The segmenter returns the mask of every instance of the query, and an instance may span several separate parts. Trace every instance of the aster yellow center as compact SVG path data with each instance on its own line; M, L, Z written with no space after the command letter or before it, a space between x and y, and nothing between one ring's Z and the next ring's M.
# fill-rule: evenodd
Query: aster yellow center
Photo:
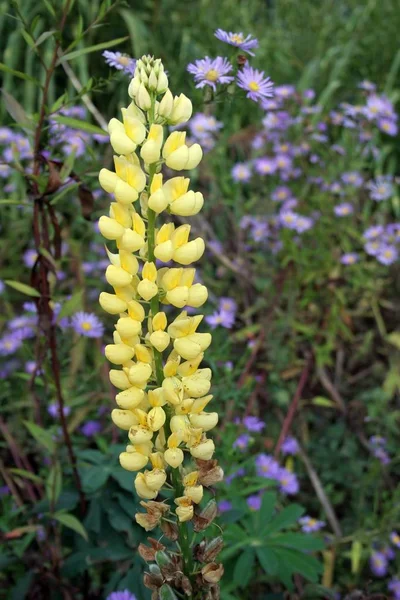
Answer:
M126 56L120 56L122 57L118 57L117 60L118 63L124 66L128 66L130 61L130 58Z
M239 44L243 43L244 40L242 35L238 34L233 34L231 37L231 41L235 43Z
M212 69L208 71L205 76L207 80L214 82L215 81L218 79L219 75L218 71L214 69Z
M384 256L387 258L391 258L392 256L392 252L391 250L387 250L384 252Z
M88 331L92 329L92 325L89 322L85 321L86 322L83 322L81 326L82 326L82 330L83 329L86 331Z
M260 87L258 83L255 81L251 81L249 84L249 89L252 91L259 91Z

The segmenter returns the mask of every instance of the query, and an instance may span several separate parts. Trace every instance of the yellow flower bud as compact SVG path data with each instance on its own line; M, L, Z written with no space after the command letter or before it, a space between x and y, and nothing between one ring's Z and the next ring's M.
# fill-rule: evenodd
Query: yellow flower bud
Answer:
M203 207L204 201L203 195L199 192L189 191L170 204L170 210L172 214L183 216L192 216L197 214L201 209Z
M137 290L139 294L144 300L148 301L152 298L157 295L158 291L158 287L157 287L156 283L153 282L147 279L143 279L139 284Z
M137 358L138 361L145 363L151 363L153 359L153 356L151 351L143 344L138 344L136 345L135 346L135 354Z
M135 336L140 335L142 328L141 322L133 319L129 317L121 317L118 321L116 325L116 329L122 338L130 338Z
M183 245L175 250L173 255L173 259L180 264L184 265L188 265L200 259L204 252L205 248L204 240L200 237L193 240Z
M167 464L172 467L175 468L179 467L182 463L184 459L184 455L183 451L179 448L168 448L164 453L164 459Z
M201 485L195 485L193 486L188 486L184 488L184 496L188 498L192 502L196 504L200 503L203 497L203 486Z
M105 347L105 354L108 360L114 364L122 364L126 362L131 359L134 355L134 349L122 343L120 344L110 344Z
M133 365L129 370L129 376L128 374L129 379L134 387L135 385L139 386L144 385L150 377L152 373L151 365L147 363L140 362Z
M127 308L127 303L122 299L113 294L111 294L106 292L102 292L99 297L99 302L104 311L110 314L118 314L124 312Z
M158 94L164 93L166 89L167 91L168 85L168 80L167 76L164 71L160 73L159 72L158 78L157 87L156 89Z
M144 476L147 487L155 491L159 491L165 483L166 479L166 472L162 469L156 468L151 471L145 471Z
M124 372L125 371L121 370L111 369L109 373L110 382L117 388L123 390L124 390L130 387L131 385L127 376Z
M145 316L145 312L143 306L138 302L134 300L131 300L128 304L128 311L129 317L130 317L135 320L142 322L144 320Z
M197 370L200 364L203 359L204 355L203 353L199 354L195 359L181 363L178 368L178 373L183 377L188 377L194 374Z
M165 312L159 312L153 317L152 322L152 326L154 331L159 330L163 330L166 328L167 324L167 318Z
M165 196L162 187L156 191L149 197L148 204L149 208L158 214L167 208L168 204L168 201Z
M169 262L172 258L174 254L174 248L173 244L171 240L168 240L160 244L156 245L154 253L155 257L164 262Z
M132 276L126 271L120 267L111 265L106 268L106 279L109 284L113 286L118 286L122 287L126 286L130 284L132 280Z
M164 391L165 397L170 404L175 405L180 403L183 399L183 388L182 384L178 378L174 377L169 377L164 379L162 383L162 387Z
M123 236L119 239L117 244L119 249L125 250L131 252L135 252L139 250L144 247L145 243L144 238L136 232L130 229L125 229Z
M207 287L199 283L189 288L188 298L187 305L192 307L197 308L203 305L206 301L208 297L208 292Z
M158 115L161 117L168 118L171 114L173 109L174 103L173 96L170 90L168 89L160 102L158 108Z
M129 252L120 249L119 253L120 267L132 275L136 275L138 271L139 265L137 258Z
M113 409L111 416L112 420L115 425L121 429L128 431L132 426L137 424L138 420L135 414L129 410L125 410Z
M177 516L179 520L179 522L184 522L188 521L192 519L194 514L194 510L192 505L188 505L190 506L178 506L175 511Z
M153 431L144 426L140 425L134 425L129 428L128 436L132 444L136 446L136 445L145 443L152 440L153 435Z
M188 161L186 165L186 170L190 170L196 168L200 162L203 156L203 154L201 146L197 143L196 143L189 147L189 154Z
M159 330L152 333L149 338L151 343L159 352L163 352L168 346L170 342L170 337L168 333L164 331Z
M138 197L138 192L135 188L131 186L126 182L120 179L117 183L115 187L114 193L117 201L125 205L129 205L136 201Z
M153 407L149 412L147 416L147 426L153 431L158 431L164 425L166 418L165 412L162 407Z
M109 193L113 193L116 185L119 180L117 174L105 168L102 168L99 174L99 182L101 186L105 191Z
M150 109L151 105L151 99L149 94L143 83L140 83L135 99L138 107L146 111Z
M149 404L153 407L166 405L166 401L162 387L160 387L153 390L149 390L148 394Z
M175 414L170 421L170 428L172 432L178 435L178 437L184 441L187 441L189 438L189 431L190 423L187 417L183 415L179 415Z
M153 469L164 469L165 464L163 456L163 453L158 451L159 452L154 452L150 454L150 459Z
M158 494L158 490L155 491L150 489L146 484L146 481L143 473L138 473L135 479L134 485L137 493L139 497L146 499L152 499L156 498Z
M169 123L174 125L178 124L183 123L189 120L192 114L192 104L189 98L187 98L183 93L178 96L174 97L173 108L172 112L168 119Z
M98 223L100 232L106 239L111 240L115 240L122 237L126 229L114 219L106 216L101 216Z
M137 387L133 386L117 394L115 399L119 407L123 409L127 409L132 410L139 406L142 401L144 397L144 391Z
M214 412L208 413L203 412L198 414L190 414L189 417L191 425L196 428L200 428L206 432L212 429L217 425L218 421L218 413Z
M214 440L208 439L198 444L191 447L190 450L191 455L195 458L203 460L209 460L211 459L215 449Z
M163 140L163 127L160 125L152 124L150 128L149 134L147 140L143 145L141 149L140 155L146 164L152 164L160 160L160 156L161 148Z
M193 486L197 484L199 473L198 471L192 471L183 477L183 483L184 487Z
M122 452L119 456L119 460L121 465L125 470L132 471L138 471L147 465L148 461L148 457L138 452Z

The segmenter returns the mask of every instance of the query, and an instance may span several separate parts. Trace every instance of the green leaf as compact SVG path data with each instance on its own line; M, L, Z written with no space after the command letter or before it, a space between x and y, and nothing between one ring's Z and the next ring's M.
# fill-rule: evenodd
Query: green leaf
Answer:
M65 195L77 189L81 184L80 182L71 183L67 182L69 183L64 187L56 194L51 198L50 203L53 205L60 201Z
M42 484L43 483L43 479L37 475L34 474L29 471L23 469L15 468L12 468L8 469L9 472L22 477L33 481L36 483Z
M160 600L179 600L170 586L166 584L163 584L159 590L159 596Z
M3 88L1 89L3 96L6 109L10 115L19 125L25 126L31 124L30 120L22 106L14 97Z
M257 547L256 550L257 557L261 565L265 572L269 575L276 575L279 567L279 562L278 557L276 552L270 548L264 547Z
M58 61L57 60L57 65L61 64L66 61L69 61L82 55L107 49L114 46L119 45L126 41L130 36L126 36L121 38L120 38L98 44L84 48L67 53L60 57Z
M101 528L101 524L102 510L99 502L97 498L91 501L89 510L85 520L85 528L98 534Z
M82 308L82 304L83 290L79 290L73 294L71 298L64 303L57 317L58 323L62 318L67 317L75 313L78 309Z
M39 35L34 44L36 48L40 45L50 37L57 31L55 30L49 30L51 31L46 31Z
M281 547L274 549L279 559L283 562L285 567L293 573L298 573L310 581L316 584L319 575L322 571L322 565L312 556L304 554L295 550L287 549Z
M292 504L289 506L284 508L264 529L268 534L270 534L280 530L281 529L292 525L297 522L298 518L305 512L305 509L301 506L297 504Z
M317 598L321 598L323 600L335 600L336 596L334 592L330 589L318 584L307 584L302 594L302 598L305 600L307 599L314 600Z
M325 397L321 396L315 396L311 401L312 404L318 406L327 407L331 408L331 407L335 406L335 403L329 399Z
M76 150L72 150L68 155L66 159L63 164L59 174L61 181L65 181L69 176L74 166L76 154Z
M129 492L132 492L133 486L133 478L132 473L123 469L117 466L111 473L112 478L117 481L121 488Z
M94 134L104 135L108 135L107 131L106 131L95 125L78 119L61 115L56 115L53 117L56 122L69 126L68 127L89 133Z
M261 506L259 513L261 522L265 524L270 521L273 515L275 509L277 498L277 494L274 492L266 492L263 496Z
M0 62L0 71L2 71L10 74L21 79L33 82L34 83L39 86L41 86L40 82L38 80L31 76L23 72L16 70L13 69L3 63Z
M30 433L39 444L43 446L52 454L54 453L55 449L55 444L53 440L50 432L33 423L29 421L24 421L23 423Z
M325 543L321 539L311 535L305 535L297 533L284 533L276 536L272 536L265 541L269 545L285 546L300 550L306 550L317 551L325 549Z
M26 284L17 281L11 280L5 280L4 283L16 290L24 294L28 295L32 297L40 297L40 293L34 288Z
M51 469L45 485L46 491L46 495L50 503L54 505L57 503L62 487L62 473L60 465L57 461Z
M110 474L109 468L102 466L92 466L81 471L81 475L83 490L88 493L92 493L96 491L102 487L106 482Z
M54 513L53 518L60 522L63 525L68 528L73 530L80 535L88 542L88 535L85 529L80 521L74 516L70 514L66 513Z
M387 341L398 349L400 350L400 332L393 332L388 335L387 335L386 339Z
M241 554L236 562L234 569L233 575L233 579L234 583L240 587L245 588L250 580L253 574L253 567L255 559L255 555L253 549L247 549Z
M0 205L20 205L29 206L33 205L31 203L27 201L25 202L20 200L10 199L0 199Z

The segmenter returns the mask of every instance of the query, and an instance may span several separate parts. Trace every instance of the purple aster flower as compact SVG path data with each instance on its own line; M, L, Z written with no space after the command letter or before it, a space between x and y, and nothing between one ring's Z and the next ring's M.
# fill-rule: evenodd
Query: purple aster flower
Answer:
M299 523L301 526L302 531L305 533L310 533L318 531L325 526L325 522L312 518L308 516L305 516L299 519Z
M378 127L380 130L388 135L392 136L396 136L398 132L398 128L396 123L392 119L386 118L380 118L377 123Z
M7 485L5 485L0 487L0 497L2 497L6 496L10 494L10 490Z
M394 191L392 180L392 176L378 176L375 181L369 181L366 187L370 190L370 196L373 200L377 201L381 201L389 199L393 195Z
M235 47L236 47L254 57L254 54L251 50L258 47L258 40L249 34L245 37L242 32L238 33L227 32L221 29L217 29L214 34L219 40Z
M393 560L396 556L396 554L394 550L389 546L387 546L382 549L383 554L385 555L388 560Z
M13 372L19 368L19 361L15 359L13 359L1 364L0 369L0 380L3 380L8 378ZM1 348L1 344L0 342L0 346Z
M232 71L232 66L227 58L218 56L214 59L210 59L207 55L204 59L200 59L188 65L187 69L194 77L196 84L196 88L202 88L208 84L216 92L216 84L230 84L235 78L227 74Z
M375 225L377 226L372 226L367 229L363 234L363 238L367 240L369 240L374 239L378 237L384 232L384 228L380 225Z
M247 504L250 509L251 510L256 511L260 510L262 501L262 496L257 494L258 495L253 495L249 496L246 500Z
M6 127L0 127L0 144L6 144L11 143L13 140L14 142L15 134L10 128Z
M271 199L275 202L285 201L293 197L291 189L285 186L279 186L272 192L271 197Z
M364 249L366 253L372 256L376 256L380 253L382 248L382 244L381 242L377 240L373 240L373 241L368 242L364 245Z
M221 122L216 120L213 116L202 113L196 113L190 120L188 125L190 130L191 135L196 138L202 140L211 133L214 133L220 130L224 126Z
M243 69L237 73L237 82L238 86L247 92L246 96L256 102L262 99L274 96L273 95L273 84L268 76L266 78L264 72L256 70L246 64Z
M341 257L340 262L345 265L352 265L359 261L359 255L356 253L346 253Z
M277 166L276 162L274 158L265 157L261 157L254 160L254 168L256 172L260 175L270 175L276 172Z
M233 444L233 448L238 448L242 451L246 449L249 444L250 440L250 435L246 434L242 434L237 437L237 438Z
M391 579L388 585L388 590L392 592L394 597L394 600L400 600L400 579L396 577Z
M100 433L101 429L101 423L98 421L93 420L89 420L82 426L81 430L83 434L87 437L91 437Z
M344 202L346 203L337 204L334 208L334 212L336 216L347 216L353 213L354 211L353 206L349 203Z
M291 85L286 84L286 85L277 86L275 89L275 93L276 97L285 99L290 97L294 95L295 93L295 86Z
M388 266L394 263L398 258L398 252L395 246L387 244L383 244L380 249L380 250L376 256L376 259L382 264Z
M230 312L236 312L237 308L237 304L235 300L233 298L227 297L221 297L219 301L219 309L223 311Z
M363 179L359 172L354 171L352 172L348 172L344 173L341 177L342 181L347 185L350 185L357 188L362 186L363 182Z
M126 589L123 591L118 591L114 592L107 596L106 600L137 600L135 595L130 592L128 592L130 591Z
M37 251L33 249L29 249L24 252L23 257L23 261L25 265L29 268L33 267L38 257Z
M297 228L297 223L298 217L297 213L296 213L291 210L281 210L280 215L279 213L279 218L281 226L288 229L296 230Z
M233 480L239 477L241 477L245 475L245 469L243 468L239 468L238 470L227 476L226 476L224 480L227 485L230 485Z
M259 454L256 458L255 462L256 466L256 471L258 476L273 479L277 479L280 469L279 463L271 456L266 454Z
M282 468L277 475L277 479L280 484L280 491L285 494L290 495L297 494L299 490L299 484L296 475L292 473L286 469Z
M377 86L373 83L367 80L364 80L358 84L358 87L363 90L371 92L375 91L376 87Z
M239 163L235 164L231 171L232 178L237 182L248 182L251 178L251 172L250 168L247 163Z
M378 577L382 577L386 575L387 572L388 562L387 558L383 552L376 551L371 554L370 561L370 567L373 574Z
M285 455L296 455L299 451L299 445L297 441L294 437L288 436L284 439L284 440L281 446L281 452Z
M0 296L5 290L5 286L4 282L0 279Z
M397 531L393 531L390 535L390 540L393 545L397 548L400 548L400 536Z
M387 443L387 439L382 436L374 435L375 436L371 436L369 440L370 444L375 447L385 447Z
M308 230L313 226L314 222L312 218L299 215L298 216L295 225L295 229L298 233L302 233Z
M71 325L75 331L79 334L87 337L96 338L102 337L104 332L104 327L103 325L96 315L91 313L79 312L72 317L71 321Z
M265 425L265 423L255 416L248 416L244 417L242 422L246 429L250 432L260 432L264 429Z
M22 340L18 338L15 334L5 334L0 340L0 356L7 356L13 354L20 348L22 344Z
M218 503L218 509L219 513L223 513L232 510L232 503L228 500L223 500L219 502Z
M346 150L341 146L337 144L335 144L331 146L331 149L338 154L343 156L346 155Z
M58 418L60 414L58 405L54 403L53 403L48 406L48 412L54 419ZM72 409L68 406L64 406L63 411L65 417L66 417L70 414L71 410Z
M291 169L293 164L292 159L291 157L286 154L278 154L275 158L276 165L277 169L281 170L282 171L286 171Z
M234 313L221 310L219 311L215 311L212 315L206 316L205 320L213 329L219 325L228 329L232 328L235 320L235 315Z
M8 165L0 163L0 178L5 179L7 179L10 175L12 172L12 168Z
M314 99L316 94L314 90L312 89L306 89L308 90L304 90L303 95L304 98L308 100L312 100Z
M122 70L127 74L133 76L136 66L136 60L128 55L119 52L105 51L101 54L104 56L106 64L118 70Z
M32 374L36 371L37 374L42 374L43 372L39 369L37 369L37 365L35 361L27 361L24 366L25 373Z
M67 143L63 145L63 149L64 153L68 155L75 152L75 156L78 157L82 156L85 154L89 139L89 136L83 132L75 133L77 132L72 133L68 134Z

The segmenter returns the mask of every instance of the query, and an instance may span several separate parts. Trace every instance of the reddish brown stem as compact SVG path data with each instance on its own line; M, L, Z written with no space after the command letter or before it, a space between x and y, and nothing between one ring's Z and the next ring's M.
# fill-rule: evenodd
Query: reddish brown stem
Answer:
M287 436L291 427L298 405L302 393L309 376L311 366L312 362L312 356L310 355L307 360L302 372L294 395L288 411L284 421L282 427L275 449L274 454L276 458L278 456L283 442Z

